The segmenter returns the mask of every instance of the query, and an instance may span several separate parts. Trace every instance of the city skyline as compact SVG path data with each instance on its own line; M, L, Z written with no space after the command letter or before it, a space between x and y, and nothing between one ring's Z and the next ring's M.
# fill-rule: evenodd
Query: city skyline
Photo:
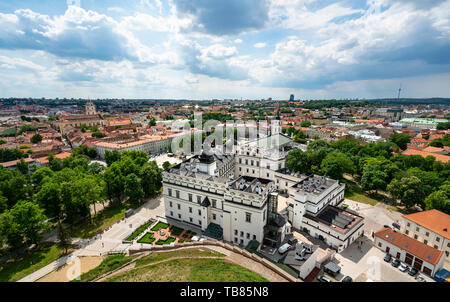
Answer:
M217 2L213 5L207 1L159 0L131 1L124 4L120 1L71 0L72 5L61 1L15 1L11 3L0 3L0 25L3 29L0 35L0 97L28 97L186 99L260 99L265 98L286 99L293 93L296 99L347 98L396 98L401 85L401 97L450 97L450 65L450 1L396 1L384 0L362 1L353 0L343 1L264 1L254 0Z

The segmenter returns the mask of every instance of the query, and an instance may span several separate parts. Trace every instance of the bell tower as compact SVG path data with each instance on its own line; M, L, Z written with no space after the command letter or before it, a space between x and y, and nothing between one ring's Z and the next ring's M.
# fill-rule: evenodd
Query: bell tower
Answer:
M92 101L88 100L90 101L87 101L85 107L85 111L86 115L93 115L97 114L95 105L94 105Z

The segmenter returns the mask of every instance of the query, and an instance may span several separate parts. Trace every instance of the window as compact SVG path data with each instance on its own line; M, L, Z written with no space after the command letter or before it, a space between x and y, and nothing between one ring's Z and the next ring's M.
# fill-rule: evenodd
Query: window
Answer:
M180 204L177 204L177 205L178 210L182 209L181 208Z
M424 234L428 237L429 236L429 232L426 232L426 234Z
M172 196L172 190L170 187L168 190L168 195L171 196Z
M201 202L201 196L197 196L197 203L200 204Z
M242 164L242 160L243 159L239 158L239 164Z
M407 224L408 228L410 225L409 221Z
M406 230L405 233L407 236L409 234L409 230Z
M256 235L253 235L253 240L256 240Z
M250 235L251 234L247 233L247 239L250 239Z
M380 241L378 244L379 248L380 247L382 246Z
M238 238L235 237L234 240L235 244L236 243L238 242Z
M414 239L417 239L418 237L418 235L414 235Z
M178 214L178 218L181 219L181 214Z
M169 203L170 208L171 207L173 207L173 204L171 200Z
M419 227L416 227L416 231L419 231Z
M213 220L216 220L216 214L213 214Z
M251 223L251 213L246 212L246 222Z
M237 237L238 234L238 230L235 230L234 233Z
M244 232L242 230L240 233L240 237L243 237L244 236Z
M438 245L434 245L434 248L437 249L438 249Z
M254 161L252 159L251 161L251 165L253 166L254 165Z
M248 165L248 159L246 159L245 162L246 165Z
M440 242L440 238L438 237L436 237L436 242Z
M171 211L170 214L170 216L174 216L173 213L173 211Z
M424 244L427 244L429 242L426 240L424 240Z
M191 223L193 222L193 218L191 216L189 219Z
M176 198L180 198L180 193L177 189L176 192Z
M198 210L198 215L201 216L201 210Z
M192 207L189 207L189 213L192 213Z
M202 222L203 221L199 220L199 225L202 225Z
M188 196L189 202L192 202L192 194L189 193Z
M214 199L212 199L212 207L215 208L216 208L217 204L216 200Z

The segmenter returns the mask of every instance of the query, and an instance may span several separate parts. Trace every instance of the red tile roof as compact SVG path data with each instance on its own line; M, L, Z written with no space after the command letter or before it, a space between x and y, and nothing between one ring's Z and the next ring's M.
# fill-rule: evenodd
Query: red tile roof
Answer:
M394 245L407 252L429 263L434 265L438 264L440 260L443 256L445 252L436 249L412 238L399 232L397 232L389 228L383 228L373 235L389 243Z
M441 162L446 163L450 160L450 156L439 154L428 152L427 152L409 148L403 152L402 154L405 155L420 155L423 157L431 156L435 157L436 161L440 161Z
M411 214L402 216L409 220L428 229L433 232L438 234L450 240L450 216L442 212L435 209L430 210Z

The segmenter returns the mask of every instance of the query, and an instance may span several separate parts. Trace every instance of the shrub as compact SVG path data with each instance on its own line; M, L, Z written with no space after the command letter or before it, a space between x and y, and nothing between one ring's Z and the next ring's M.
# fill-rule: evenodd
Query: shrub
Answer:
M159 222L150 230L155 231L159 231L161 229L165 229L170 226L167 223Z
M184 229L174 226L172 226L171 230L171 234L175 236L179 236L184 230Z
M152 243L155 239L152 232L147 232L142 238L137 241L139 243L148 243L148 244Z

